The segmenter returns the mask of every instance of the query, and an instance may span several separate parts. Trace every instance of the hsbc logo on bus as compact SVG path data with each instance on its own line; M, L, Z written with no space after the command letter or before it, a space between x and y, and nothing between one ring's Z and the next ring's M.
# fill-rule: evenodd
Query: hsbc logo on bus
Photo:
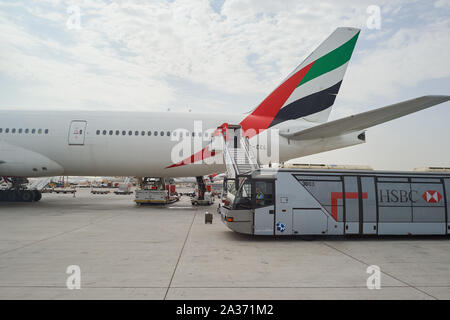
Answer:
M413 190L411 191L392 189L380 189L379 192L379 202L382 203L386 202L387 203L406 203L410 202L413 203L417 202L417 191Z
M427 190L422 194L422 198L428 203L438 203L442 199L442 195L437 191L435 190Z
M387 189L380 189L379 192L379 202L382 203L416 203L420 198L419 192L415 190L405 191L407 190ZM438 191L434 190L426 190L421 196L427 203L438 203L442 199L442 195Z

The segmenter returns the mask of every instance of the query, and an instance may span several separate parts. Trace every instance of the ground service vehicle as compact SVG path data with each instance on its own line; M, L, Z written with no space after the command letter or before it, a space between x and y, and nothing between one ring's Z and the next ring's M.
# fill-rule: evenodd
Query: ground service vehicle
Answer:
M175 185L172 179L157 178L147 177L139 178L139 188L135 192L135 203L139 205L144 204L169 204L178 201L179 197L175 189Z
M448 235L450 231L450 223L448 217L450 209L450 174L431 172L398 172L363 170L309 170L264 168L253 171L246 176L235 179L226 179L224 183L224 202L219 209L225 224L235 232L257 235Z

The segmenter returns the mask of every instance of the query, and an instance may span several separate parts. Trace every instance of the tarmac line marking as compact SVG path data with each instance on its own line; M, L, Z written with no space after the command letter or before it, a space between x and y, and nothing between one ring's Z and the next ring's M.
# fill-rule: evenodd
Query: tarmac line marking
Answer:
M171 286L172 282L179 264L183 252L188 239L193 225L198 211L196 209L187 233L181 250L178 258L173 272L163 300L165 300L167 299L167 295Z

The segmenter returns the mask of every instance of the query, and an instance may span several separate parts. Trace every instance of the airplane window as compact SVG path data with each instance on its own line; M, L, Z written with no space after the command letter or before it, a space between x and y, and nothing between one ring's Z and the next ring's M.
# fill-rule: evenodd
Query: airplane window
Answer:
M171 133L169 132L171 131L167 131L167 136L170 136Z
M173 136L177 136L177 132L175 130L173 133Z
M122 132L123 137L124 136L126 135L126 131L124 129Z
M42 129L38 129L38 134L42 134ZM80 132L81 134L81 131Z
M32 129L31 133L34 134L35 134L36 130L37 129Z
M21 134L23 130L20 128L19 130L18 128L18 133Z
M107 131L105 130L103 130L102 134L105 135L107 134Z
M129 137L130 136L132 135L132 131L130 130L128 133Z
M100 130L97 130L96 133L98 135L100 135Z
M204 137L208 137L208 131L207 133L205 130Z
M48 134L49 133L49 129L45 129L45 134Z
M29 133L29 129L25 129L25 133L28 134Z
M139 134L139 132L137 131L135 131L135 136L138 136Z
M156 130L154 133L155 136L158 136L158 132Z
M2 133L3 129L1 127L0 129L0 133Z
M145 136L145 131L142 131L141 134L143 136Z
M164 131L162 131L160 132L161 136L164 136Z
M192 137L196 136L195 135L195 132L192 132Z
M120 131L118 130L117 129L115 133L117 136L120 135Z
M113 130L109 130L109 135L113 135Z
M148 136L151 136L152 133L150 132L152 131L148 131L147 135L148 133Z
M14 127L11 132L12 133L14 134L16 131L16 129Z
M9 132L9 128L6 128L5 131L5 133L8 133Z

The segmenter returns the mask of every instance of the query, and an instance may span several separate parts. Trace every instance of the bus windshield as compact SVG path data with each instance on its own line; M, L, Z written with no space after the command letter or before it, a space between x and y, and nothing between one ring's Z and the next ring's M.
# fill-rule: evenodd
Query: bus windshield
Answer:
M255 209L263 207L270 206L274 205L274 180L253 180L247 178L241 181L240 186L238 190L234 195L234 202L229 202L233 204L233 209L240 210Z
M246 179L241 183L239 190L236 195L235 200L234 198L233 208L238 209L250 209L253 207L252 204L252 184L250 180Z

